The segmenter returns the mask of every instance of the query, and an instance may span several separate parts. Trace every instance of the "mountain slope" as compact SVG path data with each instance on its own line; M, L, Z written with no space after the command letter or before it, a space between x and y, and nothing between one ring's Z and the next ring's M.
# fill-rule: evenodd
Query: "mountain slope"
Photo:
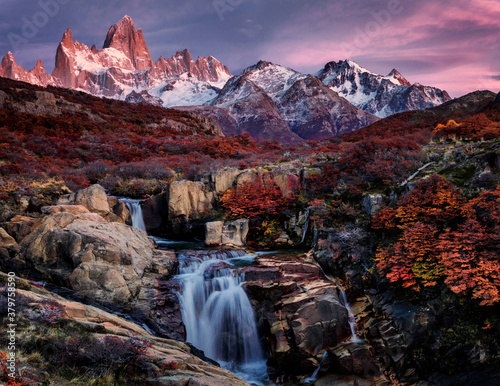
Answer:
M325 86L315 77L305 75L291 69L260 60L256 65L247 68L239 75L228 81L212 105L219 108L225 108L238 124L239 132L246 132L252 134L260 129L263 133L264 139L271 133L274 139L284 140L282 138L287 136L287 142L292 143L306 139L322 139L359 129L378 120L374 116L356 108Z
M331 62L327 63L324 68L317 73L318 78L326 85L355 106L382 118L400 112L423 109L437 106L451 99L447 92L431 87L418 84L411 85L395 68L386 77L370 72L352 61Z

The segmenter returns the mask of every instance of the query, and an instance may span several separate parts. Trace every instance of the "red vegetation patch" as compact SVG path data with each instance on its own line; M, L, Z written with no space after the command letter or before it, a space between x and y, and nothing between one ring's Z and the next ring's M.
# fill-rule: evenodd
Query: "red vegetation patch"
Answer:
M394 208L383 209L373 219L372 227L386 233L387 237L392 237L396 240L387 246L379 248L376 255L377 268L392 282L399 282L405 287L419 291L424 287L431 287L441 283L445 284L454 292L461 295L466 295L479 300L481 305L492 305L500 301L500 251L498 239L500 232L500 187L493 191L485 191L477 198L468 200L445 179L436 174L422 181Z

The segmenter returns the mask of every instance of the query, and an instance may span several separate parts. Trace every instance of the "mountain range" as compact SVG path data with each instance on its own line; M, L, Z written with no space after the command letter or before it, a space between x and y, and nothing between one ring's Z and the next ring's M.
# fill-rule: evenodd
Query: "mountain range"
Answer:
M297 143L307 140L319 140L357 130L395 113L434 107L452 99L446 92L433 87L409 83L395 68L386 77L372 73L350 60L329 63L314 75L305 74L270 62L262 61L245 69L238 76L233 76L225 65L212 56L193 59L188 50L180 51L170 58L160 57L156 62L152 59L141 29L137 30L129 15L110 28L100 50L74 40L70 28L65 31L56 53L54 70L49 75L40 60L30 72L17 64L11 51L4 56L0 65L0 76L41 86L54 86L83 91L96 96L113 98L135 103L142 102L190 111L214 119L222 128L225 135L248 133L256 140L277 140L284 143Z

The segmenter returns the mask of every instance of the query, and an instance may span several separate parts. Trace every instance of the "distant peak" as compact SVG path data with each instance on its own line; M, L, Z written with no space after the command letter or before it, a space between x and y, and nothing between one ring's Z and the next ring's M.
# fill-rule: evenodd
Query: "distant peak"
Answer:
M387 75L387 77L392 78L393 78L398 81L401 85L407 86L411 86L411 84L398 70L394 69Z
M273 66L274 64L270 62L262 60L259 60L255 67L259 69L261 69L269 66Z
M15 58L12 52L10 51L6 54L5 54L3 58L1 63L2 67L12 65L17 65Z
M153 67L154 64L146 44L141 30L136 30L135 26L131 18L126 14L118 23L110 27L103 45L103 49L113 48L125 54L131 61L132 65L132 69L141 70Z
M15 62L15 58L13 53L10 51L8 51L8 53L4 55L4 59L14 62Z
M61 44L66 47L72 47L73 45L72 31L69 27L64 33L61 42Z
M116 25L121 26L119 25L124 25L133 26L135 29L135 25L131 17L127 15L125 15L119 22L114 25Z
M113 44L116 44L115 40L126 39L132 39L133 35L137 32L134 24L132 20L129 16L125 15L119 22L110 27L107 34L103 47L104 48L108 48L113 46Z
M185 60L186 62L190 62L192 61L192 57L189 50L187 49L183 49L185 50L179 51L177 52L175 56L176 58Z
M94 54L97 53L98 50L97 49L94 43L91 48L91 50Z

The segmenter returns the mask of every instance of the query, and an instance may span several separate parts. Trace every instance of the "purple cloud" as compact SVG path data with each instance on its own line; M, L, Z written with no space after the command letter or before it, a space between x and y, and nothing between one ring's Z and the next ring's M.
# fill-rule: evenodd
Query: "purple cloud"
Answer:
M194 56L214 55L236 73L262 59L268 60L309 73L317 72L327 61L351 58L372 71L384 74L396 67L411 81L445 88L453 97L481 88L500 90L499 68L500 52L500 3L496 0L445 0L438 2L427 0L356 0L352 1L288 0L188 0L181 2L170 0L113 0L105 2L87 2L79 0L0 0L0 55L14 50L17 62L30 70L38 58L42 59L47 70L52 70L56 48L66 28L72 28L74 38L86 44L101 47L108 28L127 14L131 16L138 28L142 28L150 51L154 58L173 55L178 50L188 48ZM38 13L38 28L34 35L17 46L12 43L13 34L23 37L26 21L33 22ZM50 14L45 7L55 4L58 9ZM47 22L41 19L40 12L48 14Z

